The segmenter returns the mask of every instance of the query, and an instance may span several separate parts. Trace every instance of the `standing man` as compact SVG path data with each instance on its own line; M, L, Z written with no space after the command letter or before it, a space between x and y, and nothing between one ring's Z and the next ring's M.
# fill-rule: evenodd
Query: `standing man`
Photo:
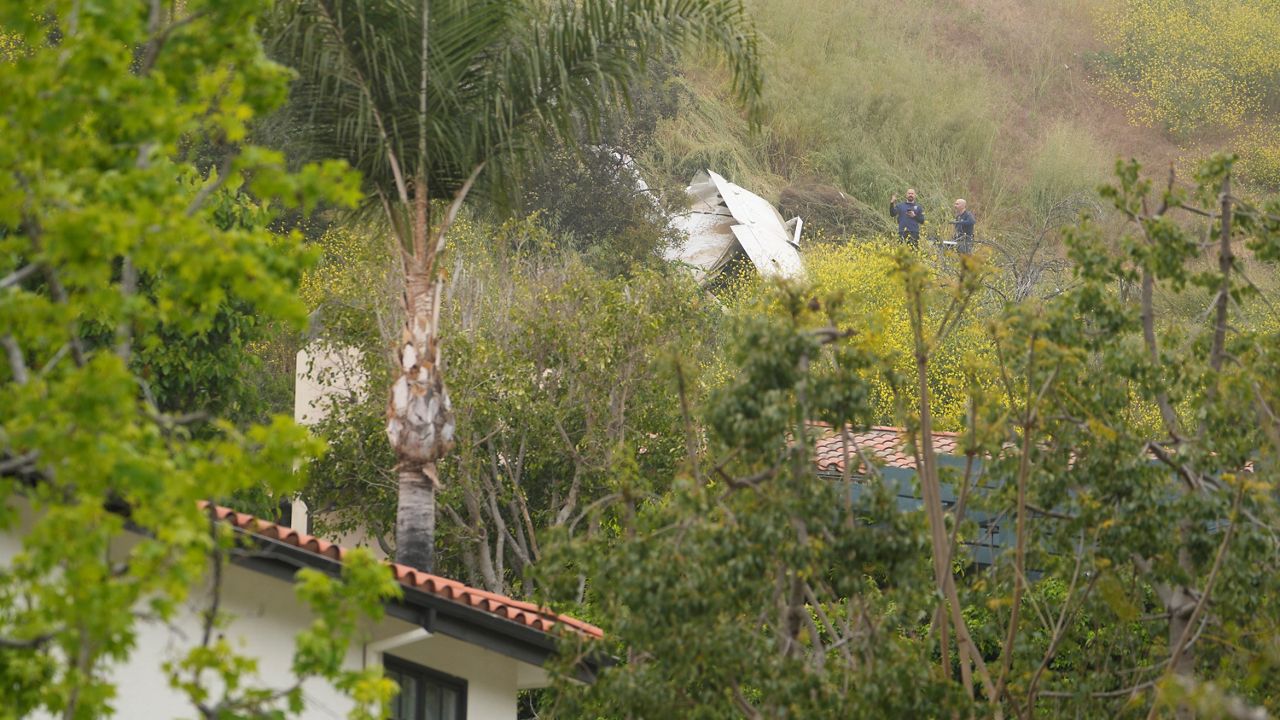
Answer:
M916 189L908 189L906 193L906 200L898 203L896 194L891 195L890 206L890 216L897 218L899 235L900 239L909 241L912 247L918 247L920 232L920 227L925 221L923 209L916 201Z
M967 254L971 252L974 238L975 218L972 212L967 209L967 202L963 199L956 199L953 205L955 216L953 223L955 231L952 241L961 254Z

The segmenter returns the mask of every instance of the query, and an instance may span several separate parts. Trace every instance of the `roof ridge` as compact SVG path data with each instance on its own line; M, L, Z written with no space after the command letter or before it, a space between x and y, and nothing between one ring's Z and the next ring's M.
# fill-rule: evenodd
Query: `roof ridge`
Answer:
M603 630L595 625L555 612L549 608L466 585L460 581L420 570L388 560L387 564L399 584L544 632L550 632L557 623L588 637L603 638ZM280 541L311 553L339 562L344 560L348 550L337 544L309 534L207 501L202 500L197 503L201 510L212 508L216 519L230 524L238 529L269 539Z

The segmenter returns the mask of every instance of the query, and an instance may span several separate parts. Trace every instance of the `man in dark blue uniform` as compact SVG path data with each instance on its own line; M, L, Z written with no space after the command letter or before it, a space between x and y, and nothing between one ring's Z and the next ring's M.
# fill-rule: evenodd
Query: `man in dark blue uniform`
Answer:
M922 206L916 203L916 189L908 189L906 193L906 201L898 202L896 194L891 195L890 206L890 216L896 218L898 222L898 230L900 239L908 241L914 247L918 246L921 225L925 222L925 219Z

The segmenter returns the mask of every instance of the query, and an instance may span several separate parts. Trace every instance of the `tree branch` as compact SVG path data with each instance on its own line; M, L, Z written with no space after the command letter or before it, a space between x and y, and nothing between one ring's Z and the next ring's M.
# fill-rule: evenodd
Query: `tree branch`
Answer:
M8 357L11 372L14 382L19 385L25 385L29 380L29 375L25 359L21 348L11 333L0 336L0 347L4 348Z
M1061 640L1065 637L1068 617L1073 617L1080 608L1084 606L1100 577L1100 573L1096 572L1091 577L1076 606L1076 610L1068 612L1071 605L1070 601L1078 580L1081 565L1080 558L1077 558L1076 568L1066 594L1066 599L1053 630L1051 641L1040 664L1036 668L1028 685L1026 705L1026 716L1033 716L1036 696L1036 687L1041 677L1055 657Z
M38 451L29 451L29 452L2 460L0 460L0 476L13 473L16 473L30 469L34 469L35 464L39 456Z
M168 40L176 31L201 19L209 14L209 10L201 10L170 24L161 30L158 30L161 0L152 0L149 23L149 31L152 37L148 42L138 71L139 75L146 76L153 68L163 47Z
M430 271L434 265L435 259L444 249L448 231L456 220L457 214L486 164L482 162L474 167L471 173L456 192L435 232L435 242L427 259L427 266Z
M231 151L224 157L217 171L218 177L212 182L208 182L202 186L190 203L184 213L187 218L193 217L204 205L213 194L224 186L231 174L233 162L238 155L238 151Z
M31 275L37 272L41 266L37 263L31 263L14 271L0 280L0 289L5 289L18 284Z
M1227 316L1230 292L1230 275L1234 259L1231 246L1232 224L1230 186L1231 179L1229 173L1223 180L1221 196L1221 206L1219 258L1219 269L1221 280L1215 310L1216 315L1210 360L1210 366L1216 373L1222 366L1227 326ZM1211 399L1216 393L1216 383L1211 383L1207 391Z
M961 660L962 679L967 674L968 662L972 663L982 683L997 720L1003 717L1000 701L990 674L982 657L968 630L949 563L944 562L949 554L948 536L942 509L941 493L932 434L932 412L930 406L928 378L928 345L924 336L924 307L923 288L912 283L907 289L908 310L916 360L916 387L918 391L920 438L914 449L932 542L935 578L942 601L949 606Z
M1003 694L1012 664L1014 643L1017 635L1021 601L1026 588L1025 567L1026 541L1027 487L1030 471L1030 455L1033 447L1032 432L1035 423L1036 409L1034 404L1039 398L1033 399L1031 392L1036 357L1035 350L1039 334L1032 332L1028 343L1024 413L1022 420L1023 443L1019 460L1015 523L1015 582L1010 617L1005 640L1001 668L996 685L996 699L1000 698ZM1052 373L1046 383L1046 388L1056 373Z
M52 633L46 633L22 640L17 640L10 638L0 636L0 650L33 650L40 649L51 641L56 636Z

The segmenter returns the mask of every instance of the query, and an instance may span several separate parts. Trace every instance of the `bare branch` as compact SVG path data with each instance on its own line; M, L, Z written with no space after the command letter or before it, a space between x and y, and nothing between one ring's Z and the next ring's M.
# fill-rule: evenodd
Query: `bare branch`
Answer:
M169 428L190 425L209 420L212 416L206 411L197 411L175 415L158 411L154 406L148 403L146 410L149 417L159 425Z
M11 372L14 382L20 385L25 385L29 380L29 375L24 355L21 348L11 333L0 336L0 347L4 348L8 357Z
M39 370L39 375L43 376L48 374L52 369L58 365L63 358L67 355L71 348L70 344L65 344L61 346Z
M1014 644L1018 631L1021 601L1026 588L1025 563L1027 536L1026 520L1027 488L1031 468L1030 457L1033 447L1032 429L1036 418L1036 406L1032 403L1037 402L1057 372L1051 374L1040 395L1034 401L1031 395L1031 384L1035 366L1038 335L1033 332L1029 339L1027 357L1026 396L1022 421L1023 438L1017 478L1017 495L1014 568L1015 572L1015 581L1009 621L1005 638L1002 663L996 686L996 698L1002 697L1012 665Z
M1227 326L1227 316L1230 291L1230 277L1234 259L1231 244L1232 227L1231 222L1232 202L1230 194L1231 180L1229 173L1223 180L1221 196L1220 242L1219 253L1219 269L1221 280L1215 310L1216 317L1210 359L1210 367L1216 372L1221 369ZM1211 383L1208 390L1211 398L1215 393L1216 383Z
M839 647L849 667L853 668L856 662L847 647L847 637L842 637L817 598L813 589L806 581L803 585L806 597L814 613L835 642L827 647L827 651Z
M429 270L434 263L436 257L444 250L446 238L448 231L456 220L457 215L474 184L485 167L483 162L474 167L470 174L457 191L435 233L436 237L434 245L430 252L427 265Z
M1088 697L1100 699L1124 697L1132 697L1155 686L1155 680L1149 680L1118 690L1087 693ZM1038 694L1042 697L1057 698L1075 698L1079 693L1056 691L1045 691Z
M688 398L688 394L682 365L678 360L675 364L677 387L685 434L686 455L694 480L700 484L704 481L701 473L697 450L697 435ZM717 471L723 472L720 468L716 468Z
M0 289L6 289L19 283L31 275L37 272L40 268L39 263L31 263L20 268L14 271L0 280Z
M40 454L36 451L30 451L24 454L0 460L0 475L3 475L33 469L36 461Z
M1189 489L1196 489L1199 485L1198 478L1185 466L1177 462L1159 443L1153 442L1147 442L1147 450L1159 460L1177 472L1187 485Z
M54 633L44 633L31 638L20 640L0 636L0 650L31 650L40 649L54 638Z

